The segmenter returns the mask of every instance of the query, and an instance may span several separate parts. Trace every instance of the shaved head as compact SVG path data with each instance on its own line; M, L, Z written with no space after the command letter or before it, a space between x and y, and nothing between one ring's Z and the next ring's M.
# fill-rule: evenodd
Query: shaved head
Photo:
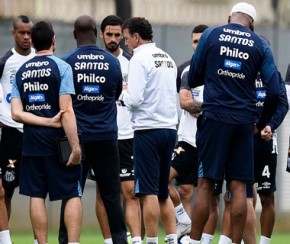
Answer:
M75 30L81 32L87 32L91 30L95 30L96 28L96 23L94 19L89 15L81 15L75 20L74 27Z
M75 20L74 27L74 36L77 42L78 47L79 46L84 45L91 45L96 44L96 40L97 32L96 23L92 16L88 15L81 15Z

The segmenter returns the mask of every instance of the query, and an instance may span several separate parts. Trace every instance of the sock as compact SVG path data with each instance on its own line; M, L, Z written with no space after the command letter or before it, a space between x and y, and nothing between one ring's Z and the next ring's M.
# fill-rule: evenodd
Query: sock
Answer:
M154 244L158 244L158 237L146 237L146 243Z
M210 234L204 233L203 232L202 236L201 240L202 238L202 243L205 244L211 244L212 241L214 236Z
M134 237L131 239L131 243L134 244L141 244L142 242L142 240L140 236L135 236L137 237Z
M167 240L167 244L177 244L177 234L170 234L166 235Z
M113 244L112 238L106 238L108 239L104 239L104 244Z
M218 244L231 244L231 239L228 237L224 235L221 235L219 240Z
M270 238L263 236L261 236L260 239L260 244L270 244L271 240Z
M189 224L191 224L191 220L185 210L182 204L183 203L179 204L176 208L175 206L175 215L178 223Z
M189 244L200 244L201 242L202 241L192 240L194 239L189 239Z
M38 244L38 243L37 239L34 239L34 244Z
M11 238L10 235L10 231L8 230L3 230L5 231L1 231L0 234L0 243L3 244L12 244Z

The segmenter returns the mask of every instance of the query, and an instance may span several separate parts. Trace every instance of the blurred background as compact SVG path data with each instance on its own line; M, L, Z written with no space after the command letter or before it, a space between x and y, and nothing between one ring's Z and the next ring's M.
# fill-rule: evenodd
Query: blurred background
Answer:
M191 58L192 54L191 41L191 32L194 26L201 24L206 24L210 26L226 24L232 5L240 1L232 0L0 0L0 56L13 47L14 41L11 35L12 25L12 18L21 14L29 16L34 22L45 19L52 22L56 35L57 41L56 56L60 56L76 47L75 41L73 37L73 23L76 17L82 14L90 14L95 18L99 27L103 18L110 14L115 14L125 19L135 16L146 17L153 26L154 36L153 40L163 49L170 54L178 65ZM290 59L290 0L246 0L257 8L256 33L266 36L270 41L278 69L279 69L284 79ZM278 130L279 142L279 149L277 175L277 186L276 199L277 219L275 231L290 231L290 174L285 171L286 167L289 144L290 117L289 113ZM17 191L14 198L10 227L15 230L25 230L31 228L28 212L28 197L20 196ZM96 226L97 222L94 211L95 197L95 184L88 180L83 199L84 209L84 216L83 227L90 227ZM59 203L47 203L50 219L50 228L58 228ZM102 47L102 41L98 36L98 45ZM257 216L261 207L258 203Z

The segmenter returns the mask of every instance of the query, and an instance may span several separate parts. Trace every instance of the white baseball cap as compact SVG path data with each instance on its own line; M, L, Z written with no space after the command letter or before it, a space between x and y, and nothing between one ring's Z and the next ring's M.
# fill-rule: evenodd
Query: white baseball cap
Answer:
M240 2L236 4L232 7L231 14L231 15L236 12L240 12L248 15L255 21L256 17L256 11L253 5L250 4L245 2Z

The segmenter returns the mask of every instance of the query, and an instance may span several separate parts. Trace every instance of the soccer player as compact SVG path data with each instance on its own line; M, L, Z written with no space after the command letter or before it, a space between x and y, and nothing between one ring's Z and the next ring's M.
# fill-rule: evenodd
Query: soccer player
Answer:
M117 113L116 102L121 94L123 81L120 64L117 58L96 46L97 31L94 19L88 15L82 15L75 19L74 28L74 36L78 47L67 54L62 58L73 68L74 84L76 91L76 95L73 99L73 104L77 120L78 132L82 134L84 144L85 158L82 163L83 165L83 186L89 168L93 168L96 183L107 213L110 230L112 237L113 243L127 243L126 228L125 222L120 200L120 160L117 136Z
M0 214L1 218L0 223L0 242L9 236L8 225L8 221L3 230L1 227L1 222L6 222L5 219L9 220L11 213L11 203L15 188L19 185L19 168L21 160L23 131L23 124L13 121L11 114L11 99L12 81L17 71L22 64L35 56L35 52L31 45L31 35L32 21L26 15L20 15L14 19L12 33L14 40L14 47L3 56L0 59L0 82L2 87L1 94L2 101L0 107L0 125L2 132L2 136L0 142L0 205L4 203L3 207L0 207Z
M52 55L55 49L56 40L54 31L52 26L49 22L41 21L32 26L31 33L32 42L37 52L37 55L22 65L17 72L13 81L12 100L12 116L15 121L20 122L24 124L23 133L23 151L20 184L20 194L30 196L30 217L34 233L38 243L48 243L48 235L47 230L48 222L48 218L45 204L45 200L48 194L51 201L66 199L66 205L64 213L66 227L68 231L68 243L79 243L82 218L82 208L80 198L82 194L80 181L81 179L81 151L77 131L75 115L73 109L71 96L74 92L72 69L68 64ZM66 135L72 150L66 165L59 162L59 157L56 139L65 135Z
M254 180L253 163L253 125L256 113L255 94L255 81L258 71L266 82L265 86L267 91L262 115L256 125L262 136L272 134L271 127L266 125L275 111L279 95L279 85L276 78L277 71L271 51L268 44L253 32L256 15L255 7L247 3L241 2L233 6L228 20L228 24L208 29L203 33L191 63L188 80L190 87L194 88L204 84L204 101L202 107L203 112L198 121L197 143L201 169L202 184L198 184L198 192L192 215L191 244L200 243L202 231L209 215L210 204L215 181L225 178L228 182L232 193L231 206L231 230L233 243L241 243L246 217L246 182Z

